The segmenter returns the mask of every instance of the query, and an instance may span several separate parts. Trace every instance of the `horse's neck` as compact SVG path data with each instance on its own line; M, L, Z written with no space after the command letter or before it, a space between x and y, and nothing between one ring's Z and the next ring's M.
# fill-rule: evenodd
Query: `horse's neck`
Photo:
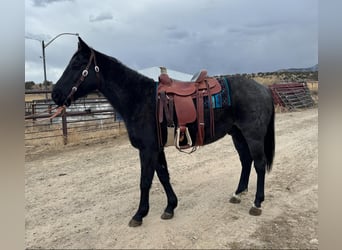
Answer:
M129 116L143 108L143 106L155 100L153 95L154 81L129 68L114 58L109 58L105 56L101 56L102 66L103 70L102 74L104 79L102 84L101 91L103 94L109 101L112 105L124 118Z

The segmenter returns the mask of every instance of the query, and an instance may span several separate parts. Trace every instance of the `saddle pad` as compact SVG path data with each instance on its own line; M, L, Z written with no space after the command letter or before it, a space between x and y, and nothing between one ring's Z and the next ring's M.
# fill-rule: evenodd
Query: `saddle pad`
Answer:
M230 85L228 79L225 77L219 77L221 78L217 78L221 86L221 92L220 92L216 94L212 95L212 102L213 108L222 108L229 107L232 105L231 100L231 94ZM204 99L204 108L207 109L209 108L209 101L208 96L205 96Z

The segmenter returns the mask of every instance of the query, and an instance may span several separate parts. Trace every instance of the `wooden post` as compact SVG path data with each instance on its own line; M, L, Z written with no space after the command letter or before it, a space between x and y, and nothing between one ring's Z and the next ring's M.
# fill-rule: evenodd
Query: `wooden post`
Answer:
M37 121L36 120L36 118L34 116L36 112L36 103L32 103L32 108L33 122Z
M52 106L50 103L48 106L48 112L51 116L52 112ZM52 119L50 119L50 125L52 125Z
M68 141L67 134L68 136L67 129L67 117L66 112L63 112L62 117L62 123L63 137L64 145L66 145Z

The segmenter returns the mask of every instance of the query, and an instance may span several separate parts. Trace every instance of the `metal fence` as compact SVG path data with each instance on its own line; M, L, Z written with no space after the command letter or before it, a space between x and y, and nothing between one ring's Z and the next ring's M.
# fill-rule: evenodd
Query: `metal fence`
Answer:
M100 139L103 137L107 137L114 136L126 130L120 115L116 112L104 97L92 97L90 98L84 98L77 101L65 110L65 111L61 116L51 119L53 120L48 119L54 112L53 107L55 106L52 100L49 99L29 101L25 102L25 144L44 143L51 144L60 141L64 144L77 141L86 141Z
M271 89L275 105L277 105L288 108L290 110L300 109L304 108L308 108L313 106L316 104L312 98L309 88L305 82L301 83L294 82L292 83L283 83L270 85L269 88Z

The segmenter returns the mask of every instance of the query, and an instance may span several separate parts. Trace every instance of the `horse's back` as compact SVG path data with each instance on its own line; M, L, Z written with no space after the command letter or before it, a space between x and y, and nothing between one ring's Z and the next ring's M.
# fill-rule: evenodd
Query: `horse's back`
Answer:
M264 102L268 103L272 102L272 97L271 93L267 87L259 83L252 79L250 79L243 77L235 76L237 77L231 77L227 79L229 79L232 90L233 98L234 98L233 102L235 102L236 106L242 104L243 106L247 104L247 106L250 105L254 106L258 103L260 103Z
M232 91L232 105L234 108L234 116L237 126L241 128L250 127L254 127L255 130L257 127L266 132L267 127L272 117L274 111L273 102L273 98L271 93L269 89L265 86L253 80L243 77L237 76L235 77L230 77L229 79Z

